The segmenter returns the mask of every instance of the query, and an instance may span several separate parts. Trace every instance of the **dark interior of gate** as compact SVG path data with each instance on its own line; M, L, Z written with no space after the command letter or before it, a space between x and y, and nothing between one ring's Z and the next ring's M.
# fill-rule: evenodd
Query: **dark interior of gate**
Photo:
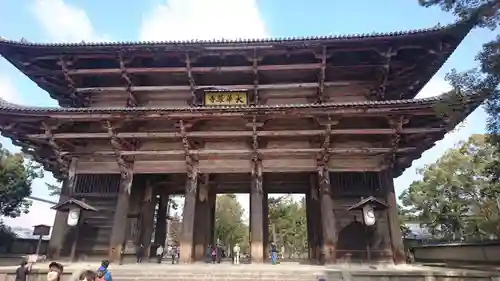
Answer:
M323 237L320 203L320 197L316 173L270 173L264 175L262 195L262 205L253 203L250 174L223 174L201 175L196 198L193 238L193 260L204 261L207 246L215 243L217 239L214 235L215 207L216 194L231 193L250 193L250 232L256 228L251 225L256 222L252 217L262 213L262 245L265 254L269 252L270 238L267 208L267 199L269 195L281 193L305 194L306 199L308 259L314 263L321 262ZM364 225L362 212L348 209L362 199L371 196L382 198L386 195L384 185L384 173L374 172L331 172L330 177L330 195L334 203L335 228L337 240L335 254L339 261L392 260L391 245L386 211L376 211L376 225L368 227ZM133 255L137 244L150 245L154 251L155 245L164 244L167 238L168 198L175 195L183 195L186 191L186 174L140 174L135 176L132 187L129 205L126 241L124 249L124 255ZM80 227L81 234L78 239L76 254L80 256L106 256L108 253L119 189L120 175L114 174L82 174L77 176L74 189L74 197L80 197L99 210L95 212L83 213L83 223ZM69 255L76 228L66 234L65 242L60 255ZM256 210L260 205L262 210Z

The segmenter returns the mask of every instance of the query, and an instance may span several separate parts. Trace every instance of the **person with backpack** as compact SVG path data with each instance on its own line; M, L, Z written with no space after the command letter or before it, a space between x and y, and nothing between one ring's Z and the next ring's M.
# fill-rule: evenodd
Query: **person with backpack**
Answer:
M111 273L108 269L109 265L109 261L108 260L104 260L101 262L101 266L97 271L97 278L102 280L103 281L112 281L112 278Z

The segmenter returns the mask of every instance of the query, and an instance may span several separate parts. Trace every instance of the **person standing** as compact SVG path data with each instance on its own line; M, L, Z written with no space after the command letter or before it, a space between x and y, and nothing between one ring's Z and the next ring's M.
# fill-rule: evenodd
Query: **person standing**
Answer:
M240 247L238 243L237 242L233 248L234 264L239 264L240 262Z
M112 281L112 278L111 273L108 269L109 265L109 261L108 260L104 260L101 262L101 266L98 268L97 272L98 278L100 273L101 275L102 273L102 279L106 281Z
M144 251L145 249L143 244L141 244L137 247L136 252L136 263L142 263L142 259L144 254Z
M29 263L24 259L23 259L20 264L20 265L16 270L16 274L15 281L26 281L27 279L27 275L31 272L32 264L33 263Z
M215 264L217 260L217 247L215 244L213 247L212 245L211 256L211 260L213 264Z
M172 264L175 264L177 255L177 251L176 246L172 246L174 247L171 247L170 253L172 261Z
M277 248L275 243L273 243L275 242L271 243L271 260L273 265L275 265L277 262Z
M158 245L157 249L156 250L157 263L160 264L161 264L164 252L164 249L162 245Z

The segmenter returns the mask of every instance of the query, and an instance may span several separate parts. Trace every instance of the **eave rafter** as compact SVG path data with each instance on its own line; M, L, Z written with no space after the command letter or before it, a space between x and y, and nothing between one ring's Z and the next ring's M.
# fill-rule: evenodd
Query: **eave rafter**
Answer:
M126 66L126 62L124 58L124 51L120 51L118 55L118 58L120 66L121 76L124 80L126 85L126 91L128 95L127 101L126 102L126 106L129 107L133 107L138 106L138 100L135 94L132 90L133 84L131 77L127 70Z
M128 145L117 137L116 125L107 119L104 124L107 130L110 141L111 146L118 165L123 183L125 183L126 192L130 193L131 183L133 176L133 165L134 161L130 159L126 156L122 154L122 151L127 150L135 150L135 147Z

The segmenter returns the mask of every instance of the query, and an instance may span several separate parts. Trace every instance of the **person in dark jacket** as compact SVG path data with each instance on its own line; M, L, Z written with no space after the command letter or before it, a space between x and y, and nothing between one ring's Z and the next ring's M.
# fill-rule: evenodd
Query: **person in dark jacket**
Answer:
M145 248L143 244L141 244L137 247L136 252L136 263L142 263L143 255L144 257Z
M27 262L25 259L23 259L20 264L20 265L16 270L16 274L15 281L25 281L27 280L27 276L31 271L32 264Z

